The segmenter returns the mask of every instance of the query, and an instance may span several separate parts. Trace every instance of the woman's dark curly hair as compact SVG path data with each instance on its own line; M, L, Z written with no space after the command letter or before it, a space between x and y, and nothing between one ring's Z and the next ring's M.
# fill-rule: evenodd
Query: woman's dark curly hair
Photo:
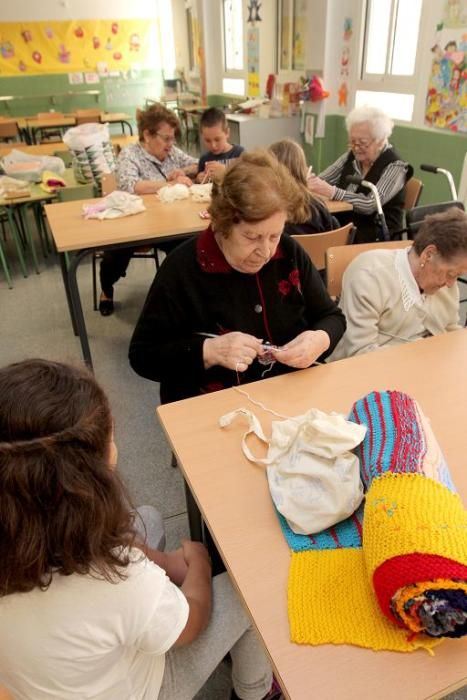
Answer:
M63 364L37 359L33 359L6 366L0 373L0 596L50 586L53 574L91 574L113 582L125 577L124 569L129 563L128 549L134 541L133 518L125 490L117 474L109 468L109 450L112 431L112 416L106 395L88 371Z
M145 109L136 111L136 117L139 139L140 143L144 141L144 131L148 131L153 136L157 133L161 126L166 123L175 130L176 137L179 138L180 134L180 123L175 113L159 103L154 103Z

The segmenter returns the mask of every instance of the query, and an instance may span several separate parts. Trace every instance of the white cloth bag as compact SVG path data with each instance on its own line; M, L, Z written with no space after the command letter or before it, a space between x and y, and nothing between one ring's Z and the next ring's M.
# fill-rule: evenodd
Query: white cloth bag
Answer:
M313 534L332 526L350 516L359 506L363 498L363 487L361 482L358 457L351 452L365 437L366 427L349 421L341 414L324 412L317 409L311 409L303 415L272 423L271 440L267 439L257 418L250 410L240 408L219 418L221 427L228 427L237 416L244 416L250 425L242 440L242 451L249 461L267 466L267 477L272 498L277 509L286 519L292 530L298 534ZM268 446L267 458L263 459L254 456L247 445L247 437L253 433Z

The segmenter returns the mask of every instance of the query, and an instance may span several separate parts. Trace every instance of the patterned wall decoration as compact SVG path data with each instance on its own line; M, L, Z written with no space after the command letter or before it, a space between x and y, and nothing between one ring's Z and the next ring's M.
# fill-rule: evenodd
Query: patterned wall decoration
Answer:
M15 23L0 23L0 77L10 76L84 72L95 71L105 66L108 71L128 70L135 66L156 69L159 65L159 29L157 20L139 19L119 19L117 20L85 20Z

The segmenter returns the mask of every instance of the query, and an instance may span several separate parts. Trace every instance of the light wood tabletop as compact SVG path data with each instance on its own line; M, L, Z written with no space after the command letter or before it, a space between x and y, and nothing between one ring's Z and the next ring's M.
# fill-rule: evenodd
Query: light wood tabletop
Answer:
M351 203L344 201L336 201L328 199L322 199L323 203L331 214L339 213L344 212L349 212L353 210L353 206Z
M38 183L30 183L29 188L30 195L23 197L11 198L7 199L0 197L0 206L8 206L26 204L41 201L53 200L56 196L55 192L49 193L42 189ZM66 183L66 186L72 187L79 186L71 169L66 169L64 173L59 177L62 177Z
M209 223L199 217L199 212L206 209L207 203L197 203L190 200L179 200L171 204L161 203L156 195L144 195L143 199L147 211L135 216L105 221L93 220L83 220L82 213L83 201L76 201L46 206L46 212L58 252L71 251L86 248L93 248L105 245L137 241L159 237L183 235L204 230ZM329 201L330 211L334 211L330 205L343 203Z
M88 248L97 248L107 245L140 241L171 237L204 230L207 226L207 222L199 217L199 212L206 208L206 203L196 203L190 199L177 201L171 204L162 203L155 194L142 196L147 211L136 215L109 220L84 219L82 212L83 204L96 204L100 200L76 201L47 205L45 209L58 252L72 251Z
M436 649L434 658L422 650L409 654L373 651L346 645L301 646L290 643L287 613L287 583L290 555L273 509L264 470L246 461L241 449L241 440L247 426L240 420L225 431L219 428L218 420L223 414L244 406L256 413L267 434L273 417L232 389L161 406L158 413L185 477L235 584L263 640L287 697L293 700L367 700L415 700L440 698L467 683L467 639L447 639ZM251 384L244 387L253 399L286 416L300 415L311 407L348 413L354 401L373 390L394 389L404 391L417 399L429 419L449 465L453 479L465 503L467 496L467 477L465 439L465 418L467 414L467 331L458 331ZM258 455L262 449L250 444Z
M68 146L62 141L56 141L54 142L30 145L20 142L13 142L6 144L0 144L0 157L3 157L9 154L13 149L22 151L29 154L36 155L52 155L57 151L68 151ZM111 135L111 143L122 148L134 143L139 139L137 135L129 136L131 135Z

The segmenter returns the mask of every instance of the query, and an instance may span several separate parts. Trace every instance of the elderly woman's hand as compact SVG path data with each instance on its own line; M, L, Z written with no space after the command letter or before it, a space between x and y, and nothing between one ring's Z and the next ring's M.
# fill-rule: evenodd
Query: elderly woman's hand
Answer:
M261 346L262 340L248 334L240 332L231 332L212 338L207 338L203 345L203 357L205 369L218 365L222 366L228 369L243 372L247 370L252 363L261 352Z
M276 360L284 364L297 369L301 369L309 367L317 358L329 348L330 342L329 335L324 331L318 330L316 331L305 331L299 335L280 349L271 351Z
M193 184L192 180L190 179L182 169L174 169L168 173L167 177L167 181L171 184L183 184L189 187Z
M310 175L307 179L307 183L308 189L314 193L322 196L328 198L333 198L336 188L317 176Z

